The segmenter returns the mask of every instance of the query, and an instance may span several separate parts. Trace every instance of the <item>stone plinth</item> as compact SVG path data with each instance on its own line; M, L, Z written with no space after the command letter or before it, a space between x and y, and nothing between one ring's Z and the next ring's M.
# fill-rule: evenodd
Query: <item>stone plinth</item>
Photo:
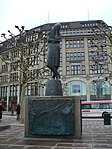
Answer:
M45 96L62 96L63 95L62 90L62 88L61 81L57 79L54 79L47 81L46 87Z
M81 116L81 112L80 97L68 96L67 97L61 96L52 97L48 96L50 97L27 97L25 100L25 137L43 137L41 138L48 137L64 137L79 138L81 137L82 129Z

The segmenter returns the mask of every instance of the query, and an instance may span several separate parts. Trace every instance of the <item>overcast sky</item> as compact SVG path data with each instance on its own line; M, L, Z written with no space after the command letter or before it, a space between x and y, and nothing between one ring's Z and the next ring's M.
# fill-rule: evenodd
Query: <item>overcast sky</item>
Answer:
M0 0L0 34L2 33L6 33L7 35L7 30L11 30L13 33L17 34L16 30L14 26L16 25L21 26L25 26L26 29L30 29L46 23L62 22L75 21L94 20L104 20L107 24L112 26L112 0ZM0 40L2 40L1 37Z

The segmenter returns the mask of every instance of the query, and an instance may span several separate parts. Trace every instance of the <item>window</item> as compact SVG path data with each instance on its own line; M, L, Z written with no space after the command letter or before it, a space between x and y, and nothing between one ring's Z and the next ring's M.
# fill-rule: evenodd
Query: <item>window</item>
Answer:
M108 65L104 64L106 65L103 64L102 65L98 65L92 66L94 65L89 65L89 73L92 74L107 74L108 72Z
M70 52L70 61L73 61L73 52Z
M66 40L66 48L69 48L69 42L70 41Z
M27 95L38 95L38 83L36 82L34 83L28 83L27 86Z
M73 48L73 40L70 40L69 43L69 48Z
M8 66L9 65L6 64L2 65L2 72L8 72Z
M89 53L89 59L90 61L94 61L96 59L97 55L97 51L89 51L88 55Z
M5 86L2 86L1 89L1 97L6 97L7 95L7 88L9 87Z
M81 60L81 53L79 51L77 54L77 60Z
M66 66L66 75L70 75L70 67L68 66Z
M91 65L89 65L89 73L92 74L93 74L93 66Z
M73 43L74 44L74 48L77 48L77 43L75 39Z
M33 66L34 65L38 65L39 63L39 57L37 56L31 56L33 57L29 58L29 65Z
M27 86L27 95L31 95L31 87L29 83Z
M109 66L105 64L103 67L104 69L104 73L107 74L109 73L108 67Z
M70 69L71 71L71 75L75 75L82 74L84 75L86 73L85 66L86 65L82 65L82 67L80 67L80 65L71 65L71 67L67 66L66 67L66 75L70 75ZM82 71L81 69L82 68Z
M59 69L59 73L61 77L62 75L62 67L60 65Z
M80 85L72 85L72 93L80 93Z
M15 63L11 63L10 69L12 70L10 71L14 71L18 69L18 63L16 61Z
M86 70L85 72L85 65L82 65L82 74L85 74Z
M100 52L94 51L89 51L88 56L89 56L89 60L92 61L94 61L96 57L97 59L98 57L98 59L100 62L108 59L107 52L107 51Z
M10 86L10 96L17 96L18 94L18 85L13 85L15 84L11 85Z
M80 65L71 65L71 74L74 75L80 74Z
M4 75L0 77L2 78L1 79L0 82L3 83L7 83L8 81L8 75Z
M37 53L38 51L38 47L36 47L33 49L33 53Z
M84 39L72 39L70 40L66 40L66 48L84 48Z
M38 65L39 63L39 57L38 56L34 56L34 65Z
M85 40L81 39L80 44L81 48L84 48L84 41Z
M69 53L66 53L66 61L69 61Z
M35 95L35 84L33 82L31 85L31 95Z
M15 50L11 51L11 58L19 57L19 51L18 50Z
M68 53L67 51L66 56L66 61L72 61L70 62L75 61L84 61L85 59L85 53L83 52L72 52Z
M14 73L11 73L10 76L10 81L18 81L18 72Z
M104 38L92 39L93 38L89 39L88 40L88 46L89 48L94 47L96 46L94 45L98 45L99 47L104 46L102 47L106 47L106 39Z
M76 62L77 58L77 54L78 53L74 52L74 59Z
M103 95L110 95L111 90L110 89L110 83L108 81L98 80L100 79L96 80L93 80L90 84L90 94L93 95L99 95L100 97L104 97L105 100L105 96Z
M77 71L79 75L80 73L80 65L77 65Z
M9 52L6 52L2 54L2 58L5 60L9 60Z
M44 54L44 61L46 64L47 60L47 54Z
M62 42L60 42L60 49L62 49Z
M30 82L31 81L35 79L38 78L39 74L38 69L32 69L34 70L29 70L28 74L29 73Z
M45 76L51 76L52 75L52 71L48 68L45 68L44 75Z
M88 55L89 55L89 59L90 61L93 60L92 57L92 52L89 52Z
M62 53L60 53L60 62L62 62Z
M94 109L99 109L100 105L101 104L91 104L91 108Z
M86 60L85 59L85 53L83 52L81 52L82 57L81 58L82 61Z
M75 73L76 67L76 66L71 66L71 74L73 75L77 73Z
M80 48L80 40L77 40L77 48Z

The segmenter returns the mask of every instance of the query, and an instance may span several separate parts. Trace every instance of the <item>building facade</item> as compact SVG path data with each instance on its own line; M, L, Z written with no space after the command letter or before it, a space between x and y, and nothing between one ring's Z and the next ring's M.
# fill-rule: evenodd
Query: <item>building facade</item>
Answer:
M60 69L59 67L60 77L63 88L63 95L65 96L69 95L70 96L81 96L81 100L85 101L102 100L112 100L112 85L111 87L112 78L109 80L104 79L109 76L109 69L112 70L112 66L106 63L104 64L104 60L108 62L108 56L104 55L101 59L104 66L103 68L97 65L95 65L93 70L93 62L92 57L95 56L94 50L91 46L91 41L93 40L94 34L93 29L99 24L107 24L101 20L94 20L93 21L89 21L67 22L62 22L61 25L62 25L61 32L62 36L62 40L60 44L61 49L60 58ZM10 109L13 100L14 103L20 103L20 96L21 86L18 80L18 76L20 76L19 72L16 71L16 63L10 64L10 66L4 63L3 59L7 60L10 54L15 59L18 55L18 51L14 50L7 51L4 47L2 42L0 47L0 54L2 58L0 61L0 100L4 102L7 108L7 110ZM45 92L45 86L47 79L51 79L51 72L50 70L42 74L45 76L43 80L42 79L40 84L34 80L28 81L26 95L44 96ZM28 35L27 40L33 41L35 39L31 33L33 31L39 31L46 32L50 31L54 24L50 23L29 30L29 36ZM30 70L34 72L39 65L43 65L46 61L47 52L44 56L42 62L40 63L35 59ZM112 47L108 47L106 39L100 41L104 46L103 48L105 52L109 53L112 51Z

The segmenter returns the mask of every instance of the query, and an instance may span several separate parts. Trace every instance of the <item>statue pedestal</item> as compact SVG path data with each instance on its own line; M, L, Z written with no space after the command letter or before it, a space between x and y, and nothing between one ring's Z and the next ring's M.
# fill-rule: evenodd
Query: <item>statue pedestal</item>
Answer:
M57 79L56 80L54 79L47 81L46 87L45 96L63 96L62 89L61 81Z
M29 96L25 98L25 137L35 137L40 138L38 137L47 138L45 137L50 138L80 138L82 133L82 129L81 110L80 97L76 96L53 96L41 97Z

